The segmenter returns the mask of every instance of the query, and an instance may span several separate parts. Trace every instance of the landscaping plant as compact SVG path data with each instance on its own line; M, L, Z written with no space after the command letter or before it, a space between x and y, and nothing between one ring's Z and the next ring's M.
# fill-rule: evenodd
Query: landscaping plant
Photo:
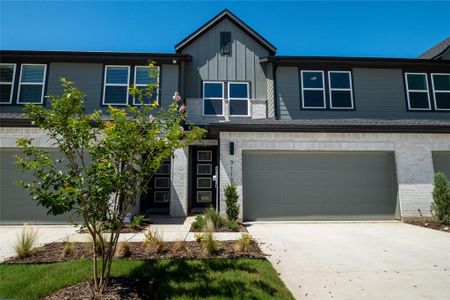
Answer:
M222 218L219 213L219 212L214 209L213 207L210 207L206 209L204 213L204 217L206 222L206 226L208 226L208 221L209 219L212 223L213 227L212 231L214 231L214 229L216 229L220 228L223 222Z
M67 257L67 256L72 254L74 250L74 246L72 242L71 243L68 239L63 242L64 247L63 245L62 257Z
M449 181L443 173L439 172L434 175L434 180L433 201L431 207L432 214L435 220L440 223L446 224L450 224L450 190Z
M218 242L214 239L213 232L215 227L211 219L207 219L206 223L205 231L202 237L201 242L204 248L205 252L211 255L216 253L218 249Z
M229 230L233 231L237 231L239 228L239 223L238 225L237 221L233 220L228 220L227 224L229 229Z
M142 224L146 217L145 215L136 215L135 217L134 215L130 223L130 228L135 229L139 229L142 225Z
M118 242L115 253L115 256L118 258L122 258L130 256L131 252L131 247L129 243L127 242Z
M144 246L148 247L149 248L156 249L157 252L159 252L163 249L164 245L164 243L162 237L158 231L154 231L149 228L144 234L144 240L143 242Z
M16 254L19 258L25 258L31 255L36 245L37 240L38 236L38 232L33 228L28 226L29 225L25 225L22 229L18 236L16 243L14 247Z
M240 238L236 243L235 248L236 251L241 252L247 251L251 245L252 239L251 235L247 233L242 233L242 234Z
M84 93L75 87L73 83L62 79L63 92L61 96L51 96L49 100L51 107L47 109L40 105L25 105L25 117L47 134L54 147L63 155L62 159L55 159L48 150L37 147L31 139L19 139L17 143L24 155L17 157L18 167L25 171L31 172L34 178L32 182L21 182L37 203L47 209L48 214L55 215L74 213L82 219L85 227L93 240L93 289L94 297L104 291L110 274L111 266L124 219L140 194L145 191L152 176L160 167L163 162L173 157L176 149L185 147L195 140L201 139L205 131L197 127L186 125L190 129L185 131L180 125L185 121L186 111L185 106L180 104L180 96L174 96L174 102L166 109L161 109L156 101L149 105L129 106L122 108L108 107L106 116L100 111L86 113L84 105L86 97ZM141 91L135 86L130 89L130 94L143 103L143 98L147 99L158 89L157 84L150 84ZM151 78L156 78L158 70L154 65L149 64ZM108 231L107 244L102 237L104 231Z
M206 220L204 216L202 215L197 215L196 218L192 224L192 227L196 229L201 229L205 227L206 225Z
M226 202L226 211L227 219L230 221L237 221L237 220L239 216L239 205L238 201L239 197L236 184L232 183L225 185L224 193Z

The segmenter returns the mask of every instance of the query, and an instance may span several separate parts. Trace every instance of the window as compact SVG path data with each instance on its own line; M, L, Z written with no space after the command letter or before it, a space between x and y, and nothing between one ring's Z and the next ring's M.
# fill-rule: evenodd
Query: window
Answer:
M204 99L203 112L204 115L209 115L222 116L224 111L224 82L203 82L203 95Z
M249 83L245 82L229 82L228 85L229 109L229 114L232 116L249 116Z
M328 74L329 86L330 108L335 109L353 109L353 97L352 92L351 71L329 71Z
M224 55L231 55L231 32L220 32L220 46L221 54Z
M15 77L16 65L14 64L0 64L0 103L5 104L11 104L12 102L12 98L14 82Z
M170 173L170 164L168 163L163 163L164 164L161 164L160 168L154 173L157 175L169 175Z
M155 191L154 194L154 202L162 202L164 203L169 202L169 198L170 194L169 191Z
M197 151L197 161L212 161L212 151L207 150Z
M43 104L44 89L44 85L46 76L46 64L23 64L21 66L20 83L19 81L18 98L17 103L22 104L26 104L30 103L35 104Z
M326 108L325 99L324 71L306 71L302 70L301 73L302 100L302 108L310 109L321 108Z
M197 191L197 202L211 202L212 200L212 195L211 191Z
M129 85L129 80L130 66L114 66L110 65L105 67L104 89L103 94L103 105L128 105Z
M431 110L431 106L428 85L427 74L423 73L405 73L405 81L407 94L408 106L408 110Z
M166 177L155 177L155 188L169 188L170 186L170 178Z
M212 178L208 177L204 177L200 178L197 178L197 188L202 189L200 188L204 188L211 189L212 187Z
M431 74L432 78L432 84L434 97L434 101L436 110L450 110L450 74L436 73Z
M155 101L159 100L159 66L157 70L157 74L151 74L152 70L147 66L136 66L134 74L134 83L139 90L143 90L147 89L147 90L147 94L144 90L141 95L142 95L142 103L139 98L133 98L133 104L135 105L146 104L150 104ZM151 90L151 96L148 92L149 86Z
M203 164L199 163L198 165L197 163L197 175L211 175L212 173L212 164Z

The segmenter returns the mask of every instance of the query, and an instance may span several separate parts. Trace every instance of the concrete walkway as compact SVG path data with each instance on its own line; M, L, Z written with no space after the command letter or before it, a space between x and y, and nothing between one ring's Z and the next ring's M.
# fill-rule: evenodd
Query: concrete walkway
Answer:
M390 223L274 223L251 224L247 229L260 244L263 251L271 255L269 259L281 275L283 280L297 299L371 299L375 300L384 299L406 300L425 299L449 299L450 291L450 234L398 222Z
M186 218L152 217L153 224L149 226L151 230L158 232L161 237L164 241L179 241L177 240L195 241L194 233L189 232L192 223L196 218L191 216ZM46 243L66 241L79 242L87 242L91 241L89 233L80 234L72 225L32 225L31 227L38 231L38 246ZM9 257L15 255L14 248L18 236L22 230L24 226L13 226L5 225L0 227L0 261ZM142 242L145 237L144 232L138 233L125 233L121 234L119 240L133 242ZM237 232L219 232L214 234L215 240L236 240L241 237L241 233Z

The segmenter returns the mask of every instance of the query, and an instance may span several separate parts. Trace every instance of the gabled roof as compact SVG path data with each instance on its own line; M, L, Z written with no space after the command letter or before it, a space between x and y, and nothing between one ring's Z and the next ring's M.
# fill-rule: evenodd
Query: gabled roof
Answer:
M228 19L251 37L258 43L263 47L269 51L270 55L274 55L276 51L276 47L269 42L235 15L227 9L225 9L202 26L194 32L188 36L176 45L175 44L175 49L177 53L181 52L183 49L201 36L213 27L224 19Z
M440 59L441 54L442 54L447 50L450 48L450 37L449 37L437 44L422 54L418 56L418 58L425 59Z

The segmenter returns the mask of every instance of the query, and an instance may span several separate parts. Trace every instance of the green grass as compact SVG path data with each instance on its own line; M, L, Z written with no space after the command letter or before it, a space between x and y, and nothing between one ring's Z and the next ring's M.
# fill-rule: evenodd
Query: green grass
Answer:
M286 288L269 262L265 260L249 259L211 259L209 260L157 260L153 261L125 260L118 260L114 262L112 272L113 276L125 276L141 278L148 281L154 280L153 287L155 299L192 299L196 298L223 299L294 299ZM19 299L37 299L64 287L84 281L85 274L91 275L91 262L84 260L42 265L0 265L0 298Z

